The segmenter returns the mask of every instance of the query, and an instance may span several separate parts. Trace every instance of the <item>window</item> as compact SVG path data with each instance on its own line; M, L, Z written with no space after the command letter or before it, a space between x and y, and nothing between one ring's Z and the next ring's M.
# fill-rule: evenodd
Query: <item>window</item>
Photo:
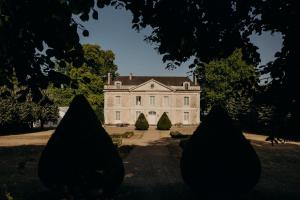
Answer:
M141 113L141 111L136 111L136 121Z
M115 101L116 105L120 105L121 103L121 97L120 96L116 96L115 99Z
M115 115L116 119L116 120L120 120L120 111L116 111L116 117Z
M121 87L121 81L120 83L119 81L115 83L117 89L120 89Z
M155 105L155 96L150 96L150 105Z
M189 104L189 97L184 97L184 106L188 106Z
M136 105L141 105L141 96L136 96Z
M189 120L189 112L184 112L184 121L188 122Z
M185 82L184 85L184 89L187 90L189 89L189 83Z
M164 101L163 101L165 106L169 106L169 96L164 96Z
M154 88L154 84L152 84L150 86L152 90Z

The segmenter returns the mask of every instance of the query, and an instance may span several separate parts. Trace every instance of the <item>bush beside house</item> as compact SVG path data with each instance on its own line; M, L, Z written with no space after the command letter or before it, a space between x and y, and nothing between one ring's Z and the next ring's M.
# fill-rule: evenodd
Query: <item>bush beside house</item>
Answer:
M157 129L160 130L170 130L170 129L172 125L172 124L169 118L165 112L164 112L160 118L157 124Z
M141 113L138 118L135 124L135 125L136 130L148 130L149 126L148 122L144 114L142 113Z

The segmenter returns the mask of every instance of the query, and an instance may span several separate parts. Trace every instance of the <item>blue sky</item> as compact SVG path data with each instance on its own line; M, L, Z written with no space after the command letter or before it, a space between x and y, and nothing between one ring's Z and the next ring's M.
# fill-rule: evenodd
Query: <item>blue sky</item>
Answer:
M127 75L131 72L136 75L176 76L186 76L188 71L190 71L187 63L174 70L169 70L165 69L166 64L162 62L162 56L158 54L150 44L144 41L145 35L150 32L150 29L142 30L139 34L131 28L131 23L132 15L129 11L121 10L116 10L112 8L106 8L99 10L99 20L89 20L88 22L82 24L89 30L90 34L89 37L80 36L80 40L82 44L87 43L96 44L100 45L103 49L110 49L114 52L116 57L115 62L118 66L119 75ZM269 33L265 33L260 36L252 36L251 39L259 48L259 52L261 55L262 63L265 63L273 59L276 51L280 50L282 42L281 35L277 34L273 35Z

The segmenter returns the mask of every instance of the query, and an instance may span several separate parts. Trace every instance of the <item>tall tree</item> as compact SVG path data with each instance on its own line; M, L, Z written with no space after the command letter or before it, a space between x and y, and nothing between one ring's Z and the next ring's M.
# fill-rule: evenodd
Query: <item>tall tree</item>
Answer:
M76 68L69 64L64 68L60 68L58 65L58 71L62 72L70 78L77 86L76 88L73 88L69 85L62 85L62 87L58 88L51 85L47 90L47 94L57 105L62 106L69 106L70 103L75 95L82 94L86 97L93 108L97 113L98 117L101 118L104 102L103 90L105 82L107 81L107 76L109 72L113 78L114 77L117 76L117 66L114 62L115 57L113 52L110 50L103 50L99 45L83 44L84 58L83 66Z
M99 9L109 5L126 8L133 13L133 28L138 30L150 26L154 31L147 37L148 41L156 43L158 52L163 55L163 60L168 62L168 67L174 67L195 56L194 63L190 66L202 65L214 59L228 56L237 48L242 48L246 62L257 65L260 60L256 45L251 43L249 36L253 34L260 34L264 31L277 32L283 34L283 47L276 55L276 59L264 67L262 73L271 73L272 80L270 93L280 115L285 115L300 102L300 94L296 92L296 87L300 73L300 69L297 62L299 53L298 44L299 31L297 20L299 16L297 2L296 0L280 0L276 1L266 0L193 0L185 1L163 0L88 0L84 1L66 0L29 0L25 1L11 0L1 0L0 5L0 48L1 84L10 84L9 76L15 68L19 80L24 84L29 85L35 93L39 93L38 88L47 88L49 81L60 82L67 79L53 69L56 63L64 66L66 61L75 66L80 66L83 62L83 52L77 32L79 28L84 36L88 36L88 32L79 22L89 20L90 14L94 19L98 19L95 3Z
M250 104L253 98L253 92L255 92L256 81L257 77L256 70L254 66L246 63L243 59L242 49L236 49L228 58L213 60L208 63L204 65L204 76L202 80L201 79L202 92L201 96L202 102L201 106L204 111L209 111L212 106L216 104L220 104L228 108L230 114L234 117L237 118L238 113L244 111L244 112L250 109ZM201 68L197 68L196 72Z

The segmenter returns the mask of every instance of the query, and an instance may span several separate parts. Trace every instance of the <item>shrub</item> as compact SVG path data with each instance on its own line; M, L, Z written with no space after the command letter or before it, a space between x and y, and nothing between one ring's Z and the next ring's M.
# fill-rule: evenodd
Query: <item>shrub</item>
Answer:
M166 113L164 112L160 118L157 124L157 129L160 130L170 130L170 129L172 125L170 120Z
M212 108L210 112L191 137L189 141L180 145L184 146L181 161L181 172L184 180L190 188L203 197L209 197L212 199L237 199L249 193L252 188L256 185L259 179L261 171L261 167L259 159L255 151L249 142L244 136L240 128L234 126L233 121L229 116L226 110L219 106L217 106Z
M39 162L38 173L40 179L44 185L58 192L63 191L65 187L71 192L74 199L111 199L113 195L119 187L124 177L124 167L116 147L113 143L111 138L102 126L93 110L86 99L82 95L78 95L73 100L68 110L55 131L52 135L43 151ZM102 191L100 195L98 191Z
M190 136L188 135L182 134L181 132L177 131L171 131L170 134L171 137L174 138L187 138Z
M134 132L130 131L128 131L122 134L123 139L124 138L131 138L134 134Z
M135 124L135 125L136 130L148 130L149 126L148 122L146 118L143 113L141 113L138 118Z

